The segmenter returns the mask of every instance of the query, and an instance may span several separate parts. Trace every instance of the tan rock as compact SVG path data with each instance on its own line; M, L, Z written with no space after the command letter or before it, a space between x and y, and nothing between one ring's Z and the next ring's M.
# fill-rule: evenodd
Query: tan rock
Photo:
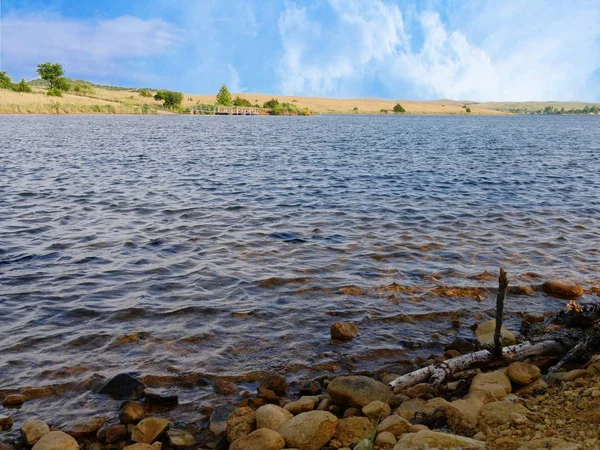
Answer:
M386 418L378 424L376 429L377 433L381 433L386 431L391 433L398 437L404 434L409 432L411 425L409 421L395 414L393 414Z
M169 422L165 419L153 417L149 417L142 420L135 426L132 433L131 440L135 442L142 443L151 444L159 438L169 427Z
M289 403L284 406L284 409L290 412L291 414L296 415L301 413L310 411L314 410L315 406L315 397L303 397L298 400Z
M541 378L540 378L527 385L522 387L515 392L516 395L523 397L533 396L541 393L545 392L548 387L548 383Z
M410 398L419 398L424 396L433 394L435 392L433 387L427 383L420 383L402 392Z
M453 432L472 436L475 432L478 422L479 411L485 406L487 399L487 394L480 392L474 392L461 399L451 402L446 409L446 415L448 424Z
M79 450L79 446L76 440L71 436L61 431L52 431L43 435L32 448L32 450Z
M580 285L573 283L557 280L550 280L543 283L542 290L548 295L560 298L567 299L575 298L580 297L583 293L583 289Z
M11 394L7 396L6 396L1 405L7 408L12 407L17 407L21 405L25 402L25 398L23 395L19 394Z
M344 413L343 417L346 418L360 416L361 414L361 410L357 408L350 407L345 410Z
M115 425L107 428L104 439L107 444L110 444L126 440L128 436L127 427L122 424L118 425Z
M353 323L347 322L334 322L331 327L330 331L332 339L343 340L350 340L355 338L358 334L358 328Z
M513 362L508 366L507 370L507 374L510 380L514 383L521 385L527 385L535 381L541 377L541 373L540 368L534 365L521 362Z
M374 442L376 446L378 446L385 449L390 448L391 448L396 444L397 440L395 436L391 433L386 431L386 432L379 433L376 437Z
M181 429L170 429L167 433L168 438L170 443L172 447L182 448L191 447L196 445L196 440L193 435L185 430Z
M296 448L300 450L318 450L326 444L327 444L335 432L338 420L333 414L323 411L310 411L298 415L286 422L278 431L284 439L287 446L291 448Z
M162 448L162 443L158 442L157 442L153 444L152 445L143 443L138 443L128 446L127 446L122 450L161 450Z
M391 414L391 410L390 406L387 403L377 400L371 402L362 408L362 413L368 418L375 421L380 421Z
M25 423L20 429L23 440L27 445L34 445L41 437L50 432L48 425L44 422L40 420L36 420Z
M477 391L482 391L490 394L494 399L501 399L507 395L512 391L512 386L509 378L503 371L498 370L493 372L481 373L473 378L470 388L470 392Z
M66 432L70 435L76 438L81 438L88 435L96 433L102 426L106 421L106 417L95 417L97 418L84 419L73 424L67 427Z
M579 378L589 376L588 372L586 370L582 369L575 369L566 373L562 379L562 381L568 382L569 381L574 381Z
M371 434L373 430L373 426L367 417L352 417L339 420L334 434L333 438L340 442L343 446L348 447L359 442L362 439L368 438Z
M227 396L236 394L238 389L235 384L226 380L219 379L215 382L214 389L217 394Z
M226 432L228 441L231 443L238 439L248 435L256 429L256 412L252 409L248 407L241 407L233 411L229 416L227 422L227 427Z
M475 332L477 340L481 346L494 346L494 333L496 324L494 319L480 324L479 324ZM516 335L503 327L501 329L501 341L503 346L514 345L516 342Z
M535 439L524 444L519 447L518 450L538 450L542 449L553 450L578 450L582 447L579 444L565 441L561 439L547 437L549 438L545 438Z
M417 433L410 433L403 436L394 447L394 450L405 450L415 448L413 447L422 448L428 446L427 448L452 449L468 448L469 450L476 449L487 449L486 443L465 437L446 433L424 430Z
M284 396L286 392L288 385L286 380L283 376L277 375L269 375L262 380L259 385L259 388L268 389L272 391L279 396Z
M446 400L440 397L437 397L430 400L416 399L409 400L401 404L401 406L396 410L396 414L408 420L412 420L419 415L424 415L429 416L433 414L440 415L440 417L445 414L445 410L450 403Z
M129 402L122 407L119 412L119 419L122 424L136 423L145 417L145 408L141 404L134 402Z
M275 405L269 404L260 407L256 412L256 425L258 429L266 428L271 430L278 431L281 426L293 417L293 414L287 410Z
M282 436L278 432L265 428L261 428L245 436L238 439L231 444L229 450L282 450L285 446L285 442Z
M480 410L479 415L478 422L480 430L485 433L489 433L489 430L506 424L511 425L516 421L521 423L529 411L521 404L509 401L498 401L487 404Z
M389 404L394 400L394 396L388 386L371 378L363 376L342 376L334 379L328 384L327 389L333 400L343 404L347 404L360 409L376 399Z

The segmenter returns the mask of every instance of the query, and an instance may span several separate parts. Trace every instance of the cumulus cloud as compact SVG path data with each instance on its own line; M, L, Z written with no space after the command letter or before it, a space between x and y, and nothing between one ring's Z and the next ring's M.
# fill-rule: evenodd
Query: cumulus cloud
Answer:
M116 69L124 70L133 68L147 58L160 57L179 43L177 27L160 19L143 20L132 16L123 16L111 19L93 21L70 19L55 15L51 16L39 14L12 14L3 18L2 28L4 52L2 56L6 65L12 67L15 72L32 74L37 64L44 61L60 61L69 71L84 75L100 76L113 74ZM131 79L137 76L133 73Z
M575 0L566 6L560 2L550 3L539 0L492 0L482 8L481 3L463 2L467 7L460 9L461 16L442 21L438 10L427 10L416 13L414 7L404 17L398 5L389 0L353 1L329 0L326 11L334 17L327 27L322 26L319 17L323 11L289 2L278 20L283 52L278 69L280 90L289 94L352 96L364 95L371 83L378 83L391 96L411 95L420 98L447 98L481 100L565 100L598 98L598 80L593 77L599 67L600 43L600 9L589 0Z

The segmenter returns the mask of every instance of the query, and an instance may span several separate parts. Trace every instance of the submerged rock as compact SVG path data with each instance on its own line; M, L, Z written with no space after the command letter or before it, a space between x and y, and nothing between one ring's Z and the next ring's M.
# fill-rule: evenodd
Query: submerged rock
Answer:
M583 289L580 285L573 283L557 280L550 280L542 283L542 291L549 295L560 298L567 299L575 298L579 297L583 295Z
M332 413L321 411L310 411L298 415L287 422L279 429L279 433L284 438L286 445L290 448L296 448L300 450L318 450L330 441L335 431L338 420Z
M378 400L388 404L394 402L394 396L388 386L371 378L363 376L344 376L333 379L326 388L334 401L361 409L373 401Z
M330 333L332 339L343 340L349 340L353 339L357 336L359 331L357 326L352 323L348 322L334 322L331 326Z
M76 440L71 436L61 431L51 431L41 437L33 447L32 450L79 450L79 446Z
M114 398L118 399L135 398L139 398L143 397L146 386L145 384L133 377L127 374L118 374L101 387L98 392L101 394L109 395Z
M266 428L262 428L251 433L234 441L229 448L229 450L282 450L285 446L285 442L282 436L275 431Z
M313 396L318 395L321 391L321 385L317 382L312 380L308 380L303 382L300 384L300 395L306 395Z
M226 432L227 426L227 422L230 415L236 408L231 405L222 405L224 406L219 406L214 409L210 417L209 424L209 429L213 434L218 435Z
M6 408L17 407L21 406L25 401L25 397L23 395L19 394L11 394L6 396L2 403L2 406Z
M492 320L479 324L475 332L477 340L481 346L487 347L494 346L494 334L496 323L496 321L492 319ZM510 331L503 327L501 327L501 340L502 346L507 346L516 344L516 336Z
M178 395L170 392L156 389L145 388L144 391L144 398L149 404L169 406L176 406L178 403Z

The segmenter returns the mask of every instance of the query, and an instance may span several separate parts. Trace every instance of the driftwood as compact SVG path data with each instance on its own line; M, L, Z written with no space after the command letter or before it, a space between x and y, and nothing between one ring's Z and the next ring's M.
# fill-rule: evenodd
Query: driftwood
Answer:
M508 288L508 280L507 275L504 269L500 268L499 283L496 306L496 314L494 338L494 355L496 359L502 359L501 331L502 327L504 304Z

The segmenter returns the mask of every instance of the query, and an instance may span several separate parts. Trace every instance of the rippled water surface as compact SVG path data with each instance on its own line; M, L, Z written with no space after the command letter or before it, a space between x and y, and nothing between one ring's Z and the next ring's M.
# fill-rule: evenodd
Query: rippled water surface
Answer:
M149 384L176 384L185 403L196 405L213 397L210 381L222 376L249 388L258 371L280 371L295 379L329 373L376 369L396 362L436 352L457 335L470 336L469 324L492 316L498 266L508 270L512 285L526 288L512 291L507 304L515 325L518 313L556 309L564 302L546 296L536 288L547 278L558 277L580 281L587 290L585 301L595 301L600 257L600 120L596 117L260 117L73 117L2 116L0 126L0 391L49 386L60 394L27 402L18 414L51 414L59 417L78 407L96 410L115 407L85 391L91 379L127 371L142 375ZM352 320L361 328L359 338L347 344L329 342L329 326L335 320ZM458 330L451 325L456 318L464 324Z

